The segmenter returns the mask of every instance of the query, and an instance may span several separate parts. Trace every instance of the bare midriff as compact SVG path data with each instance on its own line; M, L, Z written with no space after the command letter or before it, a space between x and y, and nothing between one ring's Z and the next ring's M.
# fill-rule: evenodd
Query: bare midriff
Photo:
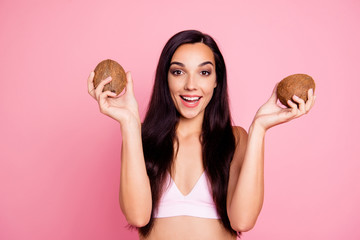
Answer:
M236 240L236 236L229 233L223 226L219 219L211 219L195 217L187 216L175 216L177 217L159 218L155 219L153 228L149 234L146 238L140 236L140 240L184 240L182 239L191 240L199 240L203 239L210 240Z

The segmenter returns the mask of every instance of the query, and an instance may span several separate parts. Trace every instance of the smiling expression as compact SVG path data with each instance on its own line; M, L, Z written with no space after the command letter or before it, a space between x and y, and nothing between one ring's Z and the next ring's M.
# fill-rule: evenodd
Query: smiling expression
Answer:
M196 116L203 117L205 109L212 97L214 89L217 85L216 80L216 73L214 56L212 50L206 45L202 43L191 43L182 45L176 50L171 60L168 75L169 90L177 110L181 116L188 119L198 117Z

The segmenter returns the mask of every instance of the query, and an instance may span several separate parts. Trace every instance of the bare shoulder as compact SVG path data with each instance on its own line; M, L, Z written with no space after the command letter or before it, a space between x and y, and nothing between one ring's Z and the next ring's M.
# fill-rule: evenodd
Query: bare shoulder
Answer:
M248 136L248 135L247 131L242 127L238 126L234 126L232 127L234 136L235 137L236 145L237 146L244 144L245 141L245 144Z
M232 167L236 169L238 170L235 172L238 172L242 165L247 145L248 134L246 130L243 128L239 126L233 126L233 132L235 137L236 145L234 154L233 158Z

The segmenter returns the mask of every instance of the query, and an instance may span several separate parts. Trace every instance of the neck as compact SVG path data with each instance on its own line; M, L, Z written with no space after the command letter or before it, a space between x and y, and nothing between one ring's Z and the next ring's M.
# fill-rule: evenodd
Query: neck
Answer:
M180 137L184 137L195 134L199 136L201 136L200 135L202 131L203 117L205 116L202 114L194 118L189 119L181 117L180 117L176 132L176 134Z

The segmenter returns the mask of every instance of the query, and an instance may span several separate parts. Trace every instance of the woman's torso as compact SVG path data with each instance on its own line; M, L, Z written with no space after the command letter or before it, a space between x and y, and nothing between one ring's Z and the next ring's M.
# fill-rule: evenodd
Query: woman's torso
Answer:
M185 239L190 240L194 239L219 240L232 240L236 239L236 236L232 235L224 228L220 219L215 219L190 216L171 216L173 217L155 218L153 227L149 234L146 238L141 236L140 239L145 240L166 240L170 239L175 240ZM198 135L192 135L185 137L178 136L179 146L173 165L171 176L176 188L185 196L191 192L197 183L204 170L202 159L202 149Z
M140 240L185 240L235 240L236 236L230 234L222 225L221 220L217 219L213 219L201 218L189 216L176 216L178 217L160 218L155 219L153 228L150 233L148 237L144 238L140 236Z

